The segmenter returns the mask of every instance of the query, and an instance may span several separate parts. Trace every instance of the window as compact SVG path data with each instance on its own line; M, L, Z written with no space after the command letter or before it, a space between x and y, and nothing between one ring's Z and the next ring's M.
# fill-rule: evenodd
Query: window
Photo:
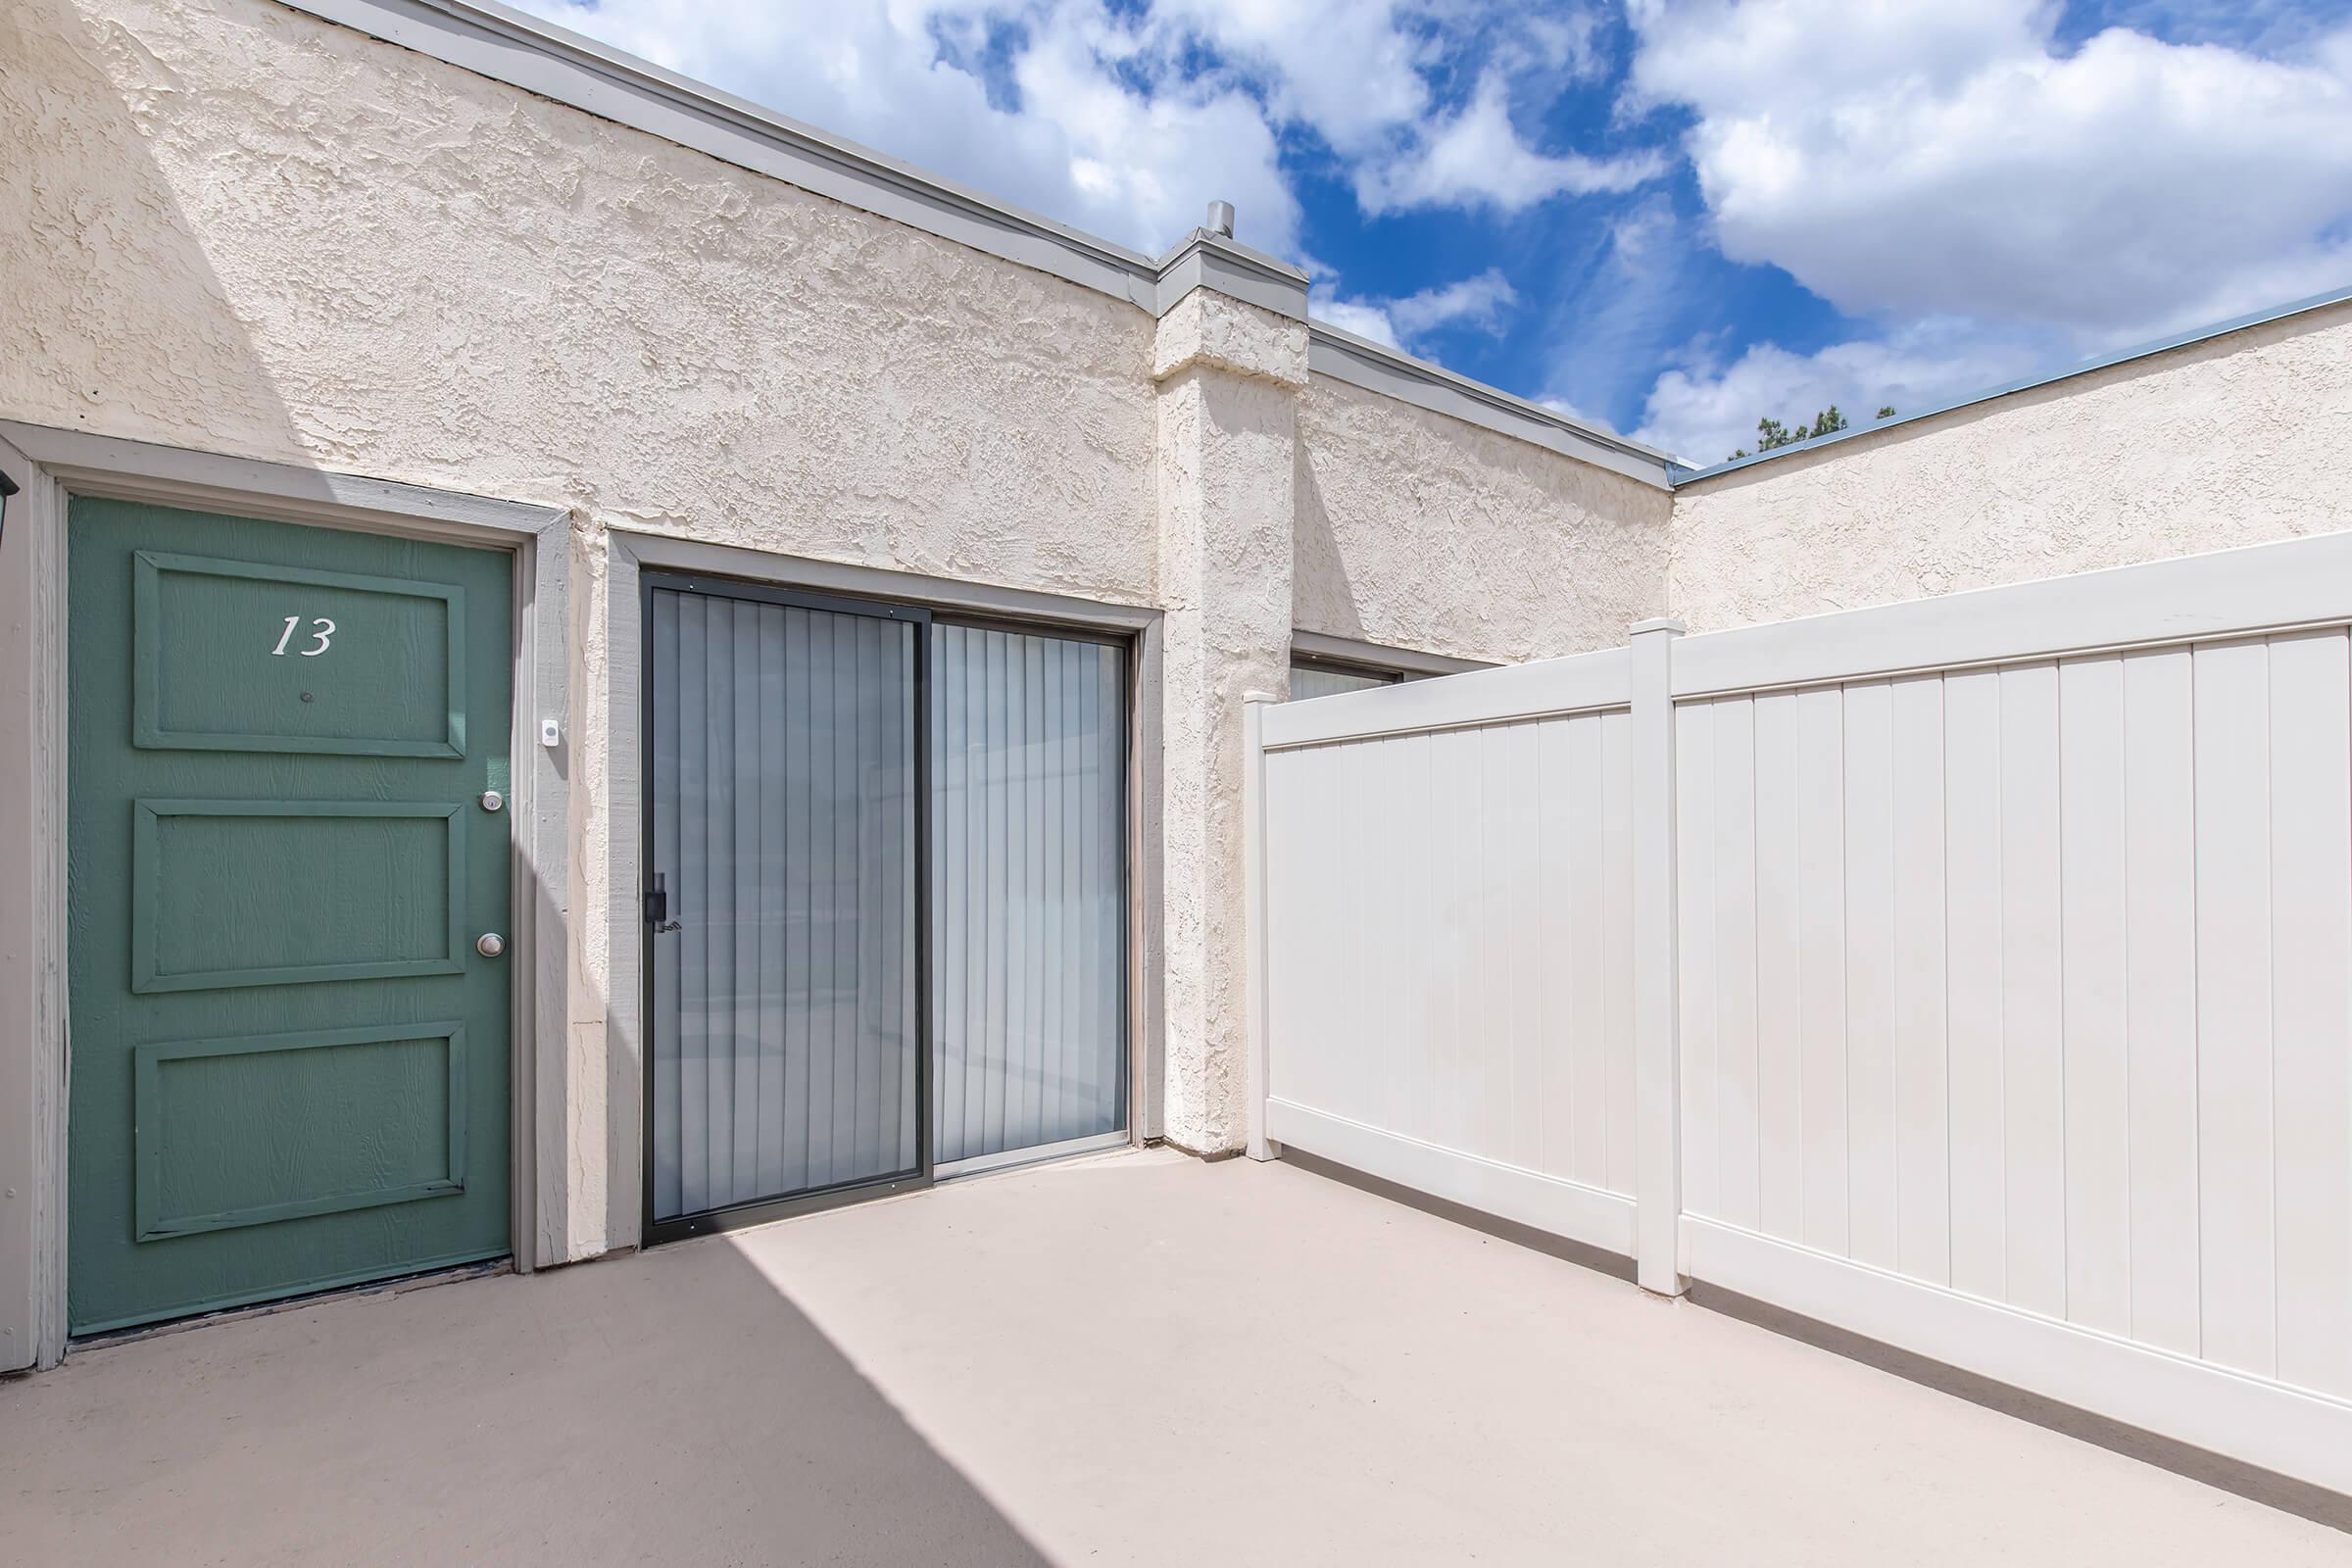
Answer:
M1395 684L1406 678L1400 671L1384 670L1330 662L1294 659L1290 673L1290 700L1299 701Z

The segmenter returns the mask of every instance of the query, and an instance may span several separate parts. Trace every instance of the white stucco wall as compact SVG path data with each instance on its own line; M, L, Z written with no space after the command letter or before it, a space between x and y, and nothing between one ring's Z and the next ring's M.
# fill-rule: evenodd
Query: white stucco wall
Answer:
M609 860L605 535L613 526L686 534L717 543L1126 604L1157 602L1152 318L1136 308L260 0L19 0L0 19L0 270L15 348L0 357L0 416L568 508L577 519L569 742L575 813L568 1150L543 1150L575 1211L561 1215L543 1181L542 1232L565 1257L635 1239L625 1195L608 1199L605 1092L628 1066L607 1051L608 932L602 919Z
M1158 732L1165 1131L1188 1148L1230 1150L1242 1139L1240 694L1281 685L1291 628L1473 660L1509 662L1620 644L1632 622L1671 611L1705 628L2352 526L2352 495L2330 478L2352 434L2352 306L2337 307L1668 493L1540 447L1308 370L1301 323L1207 292L1188 296L1166 318L261 0L15 0L0 15L0 272L12 340L0 357L0 416L555 506L571 514L571 1009L564 1186L577 1207L551 1230L567 1257L634 1238L626 1194L608 1201L607 1118L627 1138L625 1064L605 1038L608 951L610 693L605 568L614 527L1158 611Z
M1154 368L1158 381L1158 479L1161 502L1161 584L1167 603L1163 645L1166 928L1163 996L1168 1040L1165 1127L1169 1140L1202 1152L1239 1148L1247 1136L1247 958L1243 707L1246 692L1279 690L1287 675L1293 593L1293 489L1298 395L1308 382L1308 336L1305 324L1199 289L1160 320ZM1208 1049L1178 1051L1176 1042L1200 1042Z
M35 350L0 356L0 408L10 416L575 507L590 520L687 529L717 541L1135 603L1153 594L1152 318L1129 306L259 0L17 0L0 12L0 270Z
M2352 485L2345 484L2346 450L2352 450L2352 303L2342 303L1691 484L1675 493L1668 602L1694 631L1752 623L2352 528Z
M1300 401L1296 470L1295 618L1302 630L1493 662L1516 662L1621 644L1631 623L1661 613L1670 496L1666 491L1524 442L1341 382L1318 378Z

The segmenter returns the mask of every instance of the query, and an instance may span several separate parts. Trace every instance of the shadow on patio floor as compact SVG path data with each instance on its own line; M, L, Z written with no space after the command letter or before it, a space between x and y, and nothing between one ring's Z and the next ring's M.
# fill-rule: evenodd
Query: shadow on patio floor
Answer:
M2352 1559L2346 1536L2063 1435L1292 1166L1140 1152L1037 1167L572 1268L316 1305L81 1354L57 1371L0 1388L0 1563L221 1562L1062 1564L1636 1564L1812 1568L1848 1564L2340 1564Z
M337 1300L81 1353L54 1372L0 1388L0 1454L7 1455L0 1561L29 1564L144 1561L266 1563L592 1562L1029 1565L1044 1559L736 1249L721 1241L544 1273Z

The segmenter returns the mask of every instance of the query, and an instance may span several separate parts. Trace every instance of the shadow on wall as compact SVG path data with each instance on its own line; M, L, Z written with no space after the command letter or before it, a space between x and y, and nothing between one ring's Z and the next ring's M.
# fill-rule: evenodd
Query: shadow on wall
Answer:
M1304 439L1294 443L1294 507L1293 623L1336 636L1365 638L1354 585L1349 576Z
M14 1455L0 1511L0 1561L445 1562L483 1561L1037 1565L1047 1560L725 1237L575 1268L334 1301L83 1353L0 1397L0 1451Z
M0 14L0 277L8 278L12 318L36 324L36 352L0 356L0 416L308 467L368 471L365 463L321 463L316 437L306 439L256 342L257 323L239 311L182 199L182 190L203 190L250 149L204 140L203 118L179 112L194 89L140 35L136 5L122 8L132 20L70 0L9 0ZM612 1159L606 1213L588 1217L599 1237L634 1238L638 1200L634 1157ZM538 1060L540 1103L569 1104L567 1041L545 1041ZM567 931L564 889L551 886L528 866L538 932ZM568 955L573 1028L601 1025L606 1005ZM548 1204L538 1204L542 1256L570 1256L571 1216ZM202 17L185 25L249 29L297 20L271 11ZM214 216L224 233L271 220L271 202L255 200ZM449 373L438 348L424 343L386 346L435 374ZM574 573L572 637L578 638L590 607L589 584ZM634 1042L613 1041L610 1049L630 1058L615 1069L635 1074ZM572 774L570 744L553 754L559 772ZM272 298L247 305L289 313L288 300ZM405 252L415 267L432 265L430 249ZM281 348L299 322L278 321ZM533 1238L514 1237L516 1251L529 1253ZM367 418L355 416L353 434L368 434Z
M15 214L0 219L0 274L10 278L13 316L36 325L38 350L0 362L0 416L184 446L198 430L212 449L282 461L305 461L293 420L253 345L252 334L209 259L158 152L183 122L174 108L192 89L121 20L94 21L71 0L22 0L0 9L0 54L13 68L0 81L0 191ZM179 146L173 155L200 167L208 149Z

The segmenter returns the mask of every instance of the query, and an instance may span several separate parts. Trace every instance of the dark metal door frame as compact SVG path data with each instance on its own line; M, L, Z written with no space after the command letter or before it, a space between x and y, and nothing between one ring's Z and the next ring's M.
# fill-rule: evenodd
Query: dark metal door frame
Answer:
M740 579L647 569L640 573L641 666L639 714L641 757L639 863L649 877L655 865L653 732L653 594L662 590L886 619L915 626L912 700L907 740L913 763L913 942L916 1164L911 1170L834 1184L663 1220L655 1213L655 1052L650 1048L655 1017L654 923L650 898L640 900L641 1007L645 1044L641 1052L641 1199L644 1242L647 1246L752 1225L896 1193L925 1189L933 1184L931 969L929 894L929 748L925 743L929 688L929 612L921 607L803 592Z

